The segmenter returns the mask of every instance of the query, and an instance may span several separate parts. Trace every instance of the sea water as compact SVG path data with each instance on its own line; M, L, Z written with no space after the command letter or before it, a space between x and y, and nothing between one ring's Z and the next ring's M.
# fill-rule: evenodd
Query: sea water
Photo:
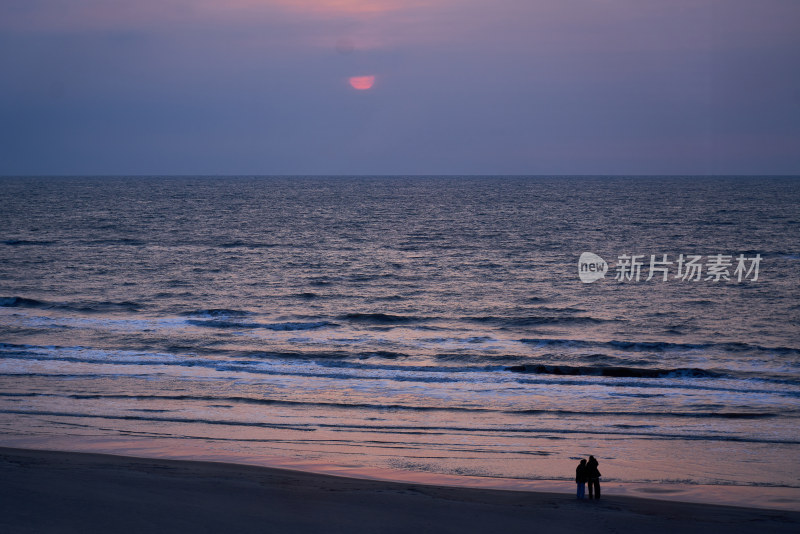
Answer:
M800 181L794 178L724 177L0 177L0 443L88 449L153 443L225 457L276 458L415 473L529 480L571 480L577 457L598 456L604 481L800 487ZM589 284L581 281L577 260L587 251L608 262L605 276ZM701 270L686 277L690 259Z

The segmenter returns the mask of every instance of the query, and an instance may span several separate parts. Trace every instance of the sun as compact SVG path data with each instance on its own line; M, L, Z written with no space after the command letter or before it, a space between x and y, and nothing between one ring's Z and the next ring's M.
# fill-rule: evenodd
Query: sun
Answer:
M349 83L354 89L359 90L368 90L372 88L375 82L375 75L369 75L367 76L355 76L349 78Z

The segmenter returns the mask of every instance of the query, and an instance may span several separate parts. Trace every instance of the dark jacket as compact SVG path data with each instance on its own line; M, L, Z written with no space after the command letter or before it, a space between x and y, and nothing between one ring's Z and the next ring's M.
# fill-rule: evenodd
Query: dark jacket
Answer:
M598 462L594 459L590 459L586 466L586 473L587 479L594 479L602 477L598 469Z
M586 483L588 479L587 475L586 464L579 464L576 469L576 477L575 479L576 483Z

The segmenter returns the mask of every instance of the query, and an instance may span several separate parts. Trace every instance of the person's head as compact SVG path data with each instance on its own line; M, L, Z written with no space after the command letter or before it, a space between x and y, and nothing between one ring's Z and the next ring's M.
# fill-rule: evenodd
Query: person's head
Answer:
M596 462L596 458L595 460L594 456L590 455L589 460L591 462Z
M582 466L586 465L586 459L581 459L580 461L580 465Z

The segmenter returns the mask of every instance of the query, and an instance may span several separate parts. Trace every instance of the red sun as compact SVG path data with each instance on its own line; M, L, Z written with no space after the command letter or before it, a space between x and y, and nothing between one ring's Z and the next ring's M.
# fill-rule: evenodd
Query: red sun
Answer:
M368 90L372 88L374 84L375 80L375 75L370 75L368 76L355 76L349 78L349 83L354 89L359 90Z

